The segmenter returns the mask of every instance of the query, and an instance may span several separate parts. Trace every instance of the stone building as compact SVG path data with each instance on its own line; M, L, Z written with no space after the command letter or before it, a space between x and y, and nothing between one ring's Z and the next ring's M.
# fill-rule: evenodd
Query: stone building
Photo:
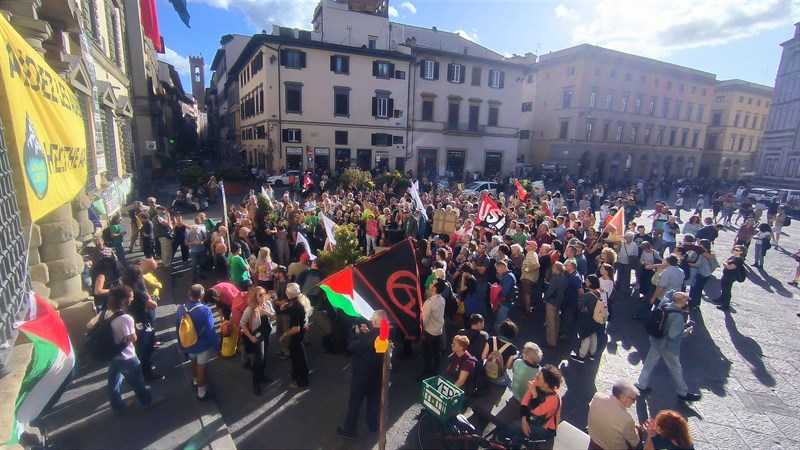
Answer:
M525 150L525 161L534 163L538 172L566 174L600 180L634 180L639 178L697 176L716 83L714 74L586 44L541 55L535 67L535 89L527 88L518 111L532 109L528 122L521 125L520 148Z
M715 88L713 104L710 111L711 116L701 160L699 172L699 176L731 180L738 180L744 175L751 173L755 165L757 154L766 121L773 90L770 87L735 79L718 82Z
M800 22L795 25L794 36L781 44L783 51L776 79L773 97L769 109L769 113L760 150L759 161L756 176L759 182L782 188L797 188L800 184Z
M216 51L210 67L212 74L206 96L207 124L207 141L210 147L210 151L219 155L222 159L232 161L239 157L236 145L238 116L238 83L227 83L228 77L228 68L234 64L249 41L251 36L228 34L222 36L220 40L221 47Z

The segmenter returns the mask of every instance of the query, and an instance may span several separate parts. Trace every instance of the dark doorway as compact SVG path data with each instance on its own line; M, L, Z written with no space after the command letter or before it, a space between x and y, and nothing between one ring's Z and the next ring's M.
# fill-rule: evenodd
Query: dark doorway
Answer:
M502 152L487 151L485 157L485 166L484 177L492 177L501 172L502 166Z
M296 147L290 147L286 149L286 170L302 170L303 165L302 162L303 152L302 148Z
M357 158L356 163L358 168L368 171L372 168L372 149L357 149Z
M335 169L337 172L341 172L350 167L351 161L351 148L336 148L335 151Z
M463 180L463 176L465 161L466 151L462 150L447 150L447 155L446 166L447 172L452 173L455 180L459 181Z
M315 164L314 166L315 172L327 171L330 170L330 148L315 148Z
M417 176L418 180L424 177L428 177L430 179L435 179L437 172L437 149L419 149L418 161Z

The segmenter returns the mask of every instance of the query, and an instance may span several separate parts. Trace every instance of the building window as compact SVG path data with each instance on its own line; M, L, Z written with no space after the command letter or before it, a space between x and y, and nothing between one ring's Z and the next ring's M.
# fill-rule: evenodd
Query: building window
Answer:
M520 130L519 133L519 139L522 140L529 140L530 138L530 130Z
M378 78L388 79L394 77L394 64L390 63L386 61L373 61L373 70L372 75Z
M705 88L704 87L701 91L701 96L705 97L707 94L707 89Z
M568 135L568 121L561 121L560 124L560 129L559 138L562 139L566 139Z
M460 84L464 82L464 78L465 66L457 64L448 64L448 81L454 83L458 83Z
M693 110L693 103L687 103L687 107L685 116L685 120L687 121L691 121Z
M342 116L349 117L349 95L350 87L334 87L334 116Z
M671 90L672 88L672 81L667 81L666 84L666 88L667 90Z
M650 126L646 126L644 130L643 139L643 140L645 144L649 144L650 140L651 133L652 127Z
M652 116L654 114L656 102L656 97L651 97L650 102L649 100L648 114Z
M287 82L285 85L285 103L286 113L291 113L302 114L302 84L298 83L293 83Z
M642 100L641 97L637 97L635 101L635 114L640 114Z
M349 56L333 55L330 58L330 70L338 74L349 74Z
M696 131L693 133L692 142L692 147L696 148L698 144L700 132Z
M427 121L433 121L433 116L434 100L422 100L422 119L420 120Z
M622 112L626 112L627 106L628 97L627 95L623 95L621 99L621 103L620 110Z
M496 126L498 126L499 108L500 107L494 106L490 106L488 112L488 126L498 127Z
M739 103L743 103L744 101L744 96L739 96L738 101Z
M724 95L720 95L716 97L715 102L716 103L721 103L725 102L725 97Z
M381 147L386 147L391 145L392 139L392 135L384 133L373 133L371 136L371 145Z
M610 123L605 123L602 132L602 139L603 141L607 141L608 139L610 128Z
M613 94L609 92L607 95L605 103L605 109L610 111L613 100Z
M585 139L587 140L591 140L592 136L593 122L587 122L586 127Z
M669 144L670 146L674 146L675 145L676 135L677 134L675 129L671 129L673 130L670 130L669 140Z
M421 77L425 79L432 80L438 80L439 63L435 61L429 60L423 60L421 66Z
M740 118L741 114L738 110L735 115L733 126L734 127L738 127L739 125Z
M387 94L378 93L378 96L372 98L372 115L377 118L390 118L390 112L393 112L393 99L389 98Z
M563 105L562 103L563 108L569 108L571 105L572 91L565 91L563 94Z
M678 92L684 92L684 85L681 83L679 83L678 86Z
M760 116L757 114L755 114L754 117L752 125L752 129L757 129L757 126L758 120Z
M592 91L590 94L589 108L595 108L596 102L597 93L596 91Z
M377 47L377 36L369 36L368 39L368 48L371 49L376 49Z
M283 142L290 143L297 143L301 142L301 129L284 129L282 138Z
M574 76L575 72L575 67L573 66L567 68L567 76Z
M680 119L680 115L682 104L682 102L678 101L676 101L675 105L673 118L676 119Z
M470 131L476 132L479 131L478 126L480 110L480 106L476 104L471 104L469 107L468 126Z
M738 148L737 146L737 151L742 151L744 147L744 137L740 137L739 139Z
M690 89L690 94L695 95L696 93L696 86L692 86Z
M489 87L494 88L504 88L504 72L496 70L489 70Z
M339 130L335 130L335 145L347 145L349 136L348 135L348 131Z
M395 78L401 80L405 80L406 78L406 72L404 71L399 70L395 70Z
M656 138L656 143L657 145L661 145L663 144L663 140L664 130L663 128L659 128Z
M669 108L669 104L670 100L668 99L663 99L662 108L662 112L661 116L666 118L668 115Z
M638 126L632 126L631 131L630 139L633 144L634 142L635 144L638 131Z
M392 139L392 144L403 144L404 142L404 137L401 135L394 135Z
M306 68L306 55L304 51L296 50L282 49L280 52L280 64L286 68L299 69Z
M704 113L704 105L699 105L698 108L696 119L697 122L702 122Z
M523 102L522 105L521 111L524 112L528 112L532 111L532 102Z
M473 67L472 70L471 85L474 86L480 86L481 80L481 68L479 67Z
M682 133L681 138L681 147L686 147L688 139L688 130L684 130Z
M720 112L713 112L712 117L711 126L720 126L721 124L721 119L722 113Z
M748 139L747 151L750 152L752 151L753 143L753 139L754 138L750 137Z
M745 116L743 124L743 128L748 128L749 123L750 119L750 117L749 113L746 113Z
M617 142L621 142L622 138L622 135L624 126L620 124L620 125L617 126L615 141Z
M457 103L449 103L448 108L448 129L454 130L458 130L459 115L460 105Z
M736 138L735 136L731 136L728 147L728 150L732 151L734 147Z

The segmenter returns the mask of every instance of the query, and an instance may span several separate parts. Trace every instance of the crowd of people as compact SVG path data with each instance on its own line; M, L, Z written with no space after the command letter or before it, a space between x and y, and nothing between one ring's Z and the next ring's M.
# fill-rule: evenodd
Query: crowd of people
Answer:
M683 191L670 202L668 187L654 203L645 201L649 188L638 184L621 191L568 179L561 187L566 191L519 193L512 184L493 198L508 225L498 230L480 223L481 193L466 194L421 180L418 202L408 191L388 184L370 191L351 185L328 191L326 179L313 181L279 196L268 182L250 192L239 202L232 203L219 223L200 212L188 223L152 198L129 206L132 234L127 251L139 240L145 259L137 264L127 262L118 218L113 220L92 251L91 288L98 311L119 310L126 294L137 338L133 342L145 383L160 379L149 358L158 346L152 331L159 287L153 275L157 257L168 268L179 249L182 260L190 265L193 282L188 303L178 310L176 327L185 313L197 324L209 321L208 305L215 304L223 320L223 336L233 336L244 365L252 371L254 393L259 394L261 384L271 381L265 361L273 328L279 334L277 355L292 362L292 388L306 387L310 380L303 339L313 308L329 309L318 287L324 268L313 255L330 244L322 216L354 230L365 256L376 254L405 239L414 239L420 282L424 281L421 332L422 361L419 381L440 373L441 353L450 354L444 375L465 391L466 398L482 396L491 384L508 387L521 408L521 420L506 429L509 438L527 437L552 438L559 421L561 402L557 392L563 378L558 368L541 364L542 347L570 346L572 362L582 364L598 359L608 320L620 320L622 302L635 302L634 319L642 320L651 344L637 383L619 382L608 398L593 400L589 415L589 433L598 448L615 448L621 438L633 447L632 420L613 439L604 421L617 420L638 396L651 392L649 378L662 358L673 379L676 395L685 402L701 398L684 383L679 354L682 342L694 332L689 310L699 311L707 281L721 268L721 296L708 300L724 311L730 310L735 283L747 279L746 255L753 253L751 266L761 270L770 248L779 247L782 228L791 222L777 200L747 196L746 189L712 192L708 204L701 193L690 209ZM350 410L339 434L347 438L355 437L358 406L367 397L369 429L374 428L376 362L362 336L376 332L376 317L346 326L350 350L362 359L364 370L354 374ZM650 422L633 428L647 448L692 448L685 418L666 410ZM215 336L183 349L189 354L198 398L206 398L205 365L220 345ZM543 310L546 339L542 342L514 343L520 327L538 327L536 311ZM453 233L433 233L435 210L455 211L457 218ZM733 249L717 248L714 243L722 231L740 222ZM414 343L404 340L400 357L410 357ZM451 339L446 336L449 323L462 328ZM660 328L652 329L653 317L664 316ZM655 206L651 215L642 213L647 202ZM623 210L625 222L614 222Z

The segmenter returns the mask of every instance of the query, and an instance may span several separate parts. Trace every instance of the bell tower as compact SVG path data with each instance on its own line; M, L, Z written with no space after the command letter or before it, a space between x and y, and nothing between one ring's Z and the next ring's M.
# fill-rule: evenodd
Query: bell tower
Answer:
M197 107L198 111L205 111L206 107L205 102L205 72L204 59L202 56L198 57L189 55L188 59L189 59L191 75L191 85L192 93L197 102Z

